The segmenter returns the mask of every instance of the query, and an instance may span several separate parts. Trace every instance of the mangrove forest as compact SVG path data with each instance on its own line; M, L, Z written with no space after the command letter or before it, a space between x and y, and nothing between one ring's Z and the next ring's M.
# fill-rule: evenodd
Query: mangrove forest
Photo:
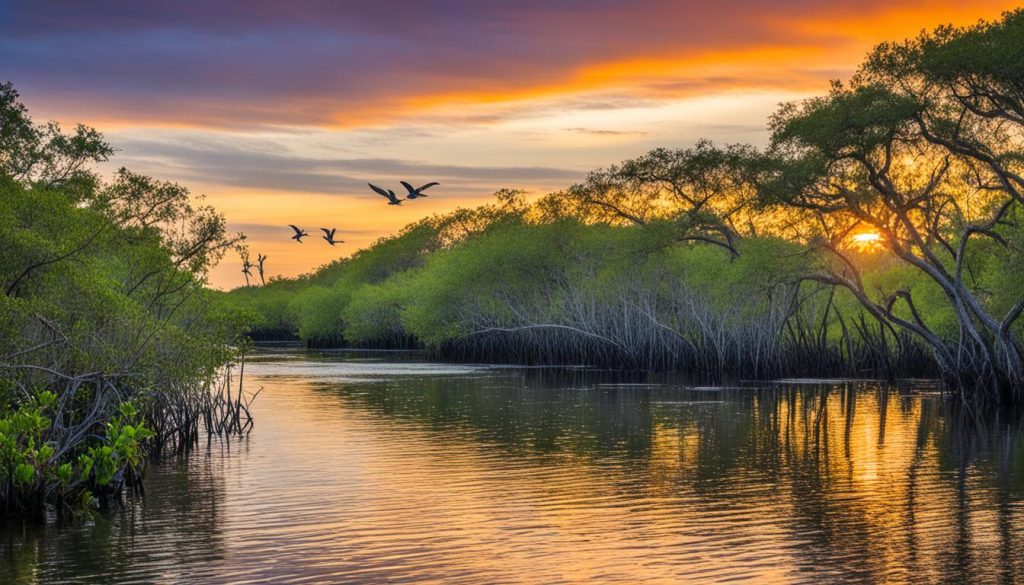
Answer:
M642 370L681 370L715 380L808 376L900 378L941 377L954 395L991 404L1018 402L1024 397L1024 319L1024 10L967 28L942 27L910 40L877 45L850 80L834 83L827 95L782 105L768 122L770 141L766 147L700 141L686 149L660 148L592 173L576 184L538 198L508 188L497 192L492 203L425 218L359 252L303 276L237 289L225 295L226 302L256 315L249 334L254 340L299 339L311 347L423 348L442 360L529 364L583 364Z
M246 317L205 286L205 272L229 250L242 244L241 236L228 233L224 215L194 200L186 188L121 169L109 180L102 180L93 168L115 152L98 131L81 125L68 132L55 123L35 124L11 83L0 85L0 296L0 496L5 516L79 516L140 491L144 462L153 455L188 452L207 433L241 432L249 420L244 410L249 399L230 367L241 355Z

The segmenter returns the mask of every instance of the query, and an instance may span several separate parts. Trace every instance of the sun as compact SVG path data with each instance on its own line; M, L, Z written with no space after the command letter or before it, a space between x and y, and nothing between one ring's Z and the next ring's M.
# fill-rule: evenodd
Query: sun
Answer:
M855 234L850 237L854 248L864 252L876 251L882 249L884 242L882 235L876 232L864 232Z

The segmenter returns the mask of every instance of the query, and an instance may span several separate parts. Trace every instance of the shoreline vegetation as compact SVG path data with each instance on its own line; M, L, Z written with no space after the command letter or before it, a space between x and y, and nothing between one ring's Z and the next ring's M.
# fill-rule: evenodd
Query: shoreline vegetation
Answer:
M781 106L768 122L771 137L767 148L700 142L688 149L659 149L590 174L582 182L531 201L521 191L498 190L493 203L427 218L352 255L296 279L275 279L261 287L243 287L223 295L259 316L249 335L253 340L298 339L310 347L423 348L440 359L531 364L579 363L639 370L684 370L710 379L821 376L942 379L954 395L971 404L1011 404L1024 400L1024 354L1021 343L1024 290L1024 11L1016 10L999 21L963 28L943 27L907 41L878 45L848 83L835 82L827 95Z
M250 423L247 395L231 366L243 356L245 315L229 306L205 286L207 271L229 250L242 246L243 237L227 233L223 216L208 206L198 205L185 188L120 169L109 182L103 182L92 168L114 153L97 131L80 125L68 133L55 124L35 125L11 83L0 84L0 483L2 517L44 519L87 515L140 492L146 459L164 454L183 454L197 445L201 434L242 435Z

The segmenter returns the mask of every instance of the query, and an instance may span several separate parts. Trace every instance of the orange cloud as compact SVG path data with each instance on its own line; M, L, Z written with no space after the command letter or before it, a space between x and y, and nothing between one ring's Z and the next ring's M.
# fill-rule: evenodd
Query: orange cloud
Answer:
M276 40L273 18L253 17L252 27L269 27L265 44L258 41L260 29L235 31L254 37L226 37L168 52L162 43L150 49L172 72L156 76L157 65L132 59L147 57L145 36L139 43L140 56L119 54L121 64L105 65L109 55L88 66L56 56L45 44L38 50L48 58L23 74L31 79L50 70L68 82L97 68L91 88L56 87L49 78L34 97L62 119L85 120L111 128L138 125L172 128L197 127L245 128L310 125L341 129L389 126L440 113L437 122L456 123L461 108L496 109L494 116L474 115L466 123L485 123L518 113L523 102L577 98L612 92L637 98L664 100L714 92L770 89L811 92L827 79L853 71L863 54L879 41L903 38L943 23L968 24L980 18L995 18L1016 4L1004 1L865 1L852 5L807 2L694 4L646 0L626 9L606 6L578 8L578 12L541 8L528 1L515 8L481 9L472 16L428 15L441 33L405 29L420 23L393 23L397 30L390 34L383 23L404 15L377 15L369 23L375 36L329 28L345 21L338 14L324 15L326 29ZM18 59L35 38L10 40L12 63L30 67L32 59ZM339 43L337 53L325 50L321 37ZM507 23L508 29L483 28L499 18ZM90 27L101 27L100 18L90 14ZM201 28L199 20L185 24Z
M554 83L526 85L511 79L508 86L410 96L401 102L401 116L411 117L433 111L457 112L467 107L492 107L611 91L642 98L662 100L736 91L770 89L803 92L823 91L827 81L839 74L852 72L866 53L877 43L911 37L920 31L944 24L968 25L984 17L993 18L1015 6L1012 2L999 1L952 5L941 3L880 9L861 14L845 12L789 17L763 16L764 24L787 41L745 47L711 49L687 48L674 55L650 55L586 64L564 75L563 80ZM382 123L388 117L375 117L361 122Z

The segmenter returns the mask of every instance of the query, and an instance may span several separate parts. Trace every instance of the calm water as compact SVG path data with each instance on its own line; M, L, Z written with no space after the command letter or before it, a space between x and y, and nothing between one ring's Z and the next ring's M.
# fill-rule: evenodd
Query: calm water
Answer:
M779 384L727 389L688 389L680 383L646 384L584 369L540 370L427 364L399 354L318 355L268 354L247 366L248 384L265 387L255 404L256 428L246 441L214 444L184 462L149 467L146 498L83 527L7 528L1 542L0 582L70 583L377 582L498 583L752 581L761 582L1024 582L1024 436L1018 423L992 420L971 426L945 412L941 401L922 384L912 393L865 383Z

